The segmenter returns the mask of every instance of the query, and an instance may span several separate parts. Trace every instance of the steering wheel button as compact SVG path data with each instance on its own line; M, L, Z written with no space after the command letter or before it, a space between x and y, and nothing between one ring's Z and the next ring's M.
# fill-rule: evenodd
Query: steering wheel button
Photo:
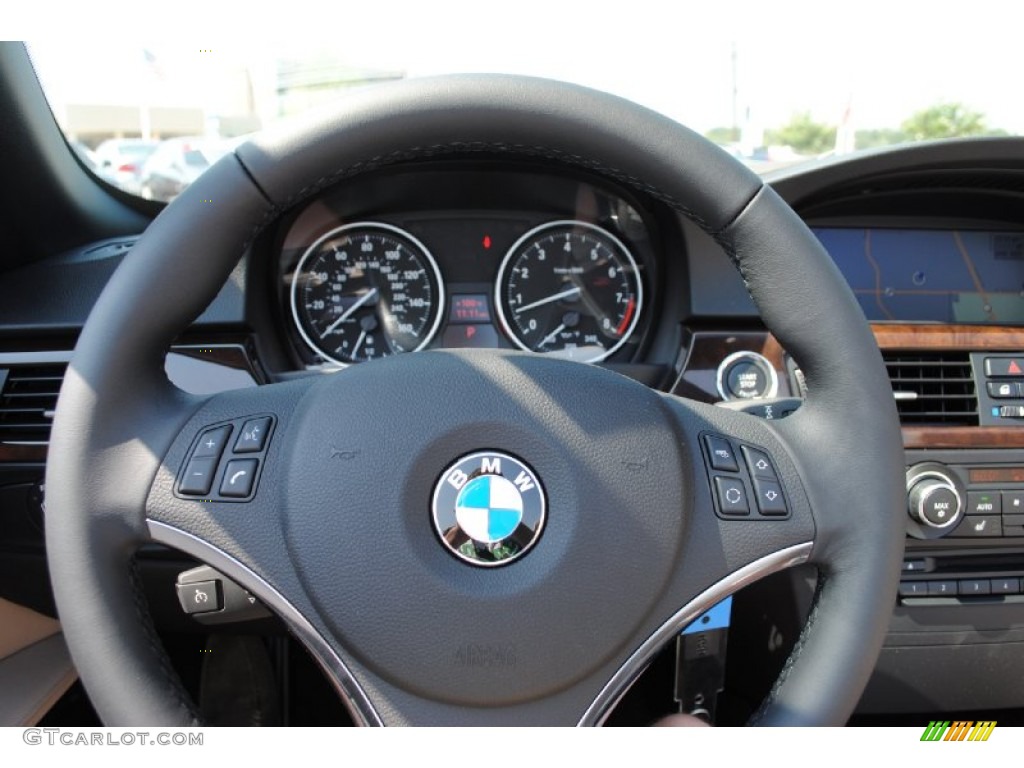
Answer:
M765 516L786 516L788 512L781 487L778 483L754 477L753 481L759 512Z
M190 614L206 613L220 610L223 606L218 581L204 581L186 584L176 584L176 589L179 602L185 613Z
M732 445L724 438L711 435L705 435L704 439L710 464L713 469L727 471L736 472L739 468Z
M258 452L262 450L264 446L271 427L271 417L262 417L261 418L251 419L245 422L235 443L233 450L237 453Z
M199 440L193 453L193 458L211 457L215 459L219 458L223 451L231 432L231 425L229 424L207 430L203 432Z
M226 466L220 488L220 494L225 497L244 498L251 494L259 461L255 459L236 459L228 462Z
M745 516L750 514L750 508L745 487L740 480L722 476L715 476L714 480L716 488L719 512L725 516Z
M767 454L762 451L746 446L742 446L741 448L749 470L754 477L761 478L773 481L777 481L777 475Z
M213 483L213 478L216 471L217 457L207 457L205 458L194 458L189 461L179 484L179 492L183 494L204 496L209 494Z

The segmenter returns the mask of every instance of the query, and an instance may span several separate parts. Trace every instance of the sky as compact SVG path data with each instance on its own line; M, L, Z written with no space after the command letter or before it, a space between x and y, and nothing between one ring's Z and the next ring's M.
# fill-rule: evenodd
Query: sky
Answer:
M815 119L836 125L848 109L854 128L897 127L910 113L941 101L957 101L984 113L990 126L1024 134L1024 99L1018 98L1024 4L991 0L953 3L904 0L845 2L750 1L684 2L637 0L574 2L527 0L470 3L451 0L321 4L291 0L269 15L270 4L192 3L177 4L113 3L106 15L91 2L82 26L96 25L97 18L111 21L98 35L66 34L77 29L73 16L57 30L45 19L21 18L8 28L33 38L40 68L68 100L82 94L115 91L126 98L147 88L140 51L143 46L159 54L167 78L197 92L210 87L210 70L242 64L257 66L274 55L303 56L326 50L352 66L404 70L411 76L460 71L514 72L568 80L611 91L655 109L699 131L733 123L733 56L736 52L736 110L764 128L782 125L796 112L809 111ZM152 8L152 24L139 21ZM124 35L117 24L130 18Z

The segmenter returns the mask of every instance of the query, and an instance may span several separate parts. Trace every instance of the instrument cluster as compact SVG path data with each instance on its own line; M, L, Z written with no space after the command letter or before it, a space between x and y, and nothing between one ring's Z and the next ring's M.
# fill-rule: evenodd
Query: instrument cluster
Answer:
M361 193L351 186L328 194L306 207L288 223L280 244L278 296L296 357L304 367L337 367L430 348L511 348L591 363L634 360L650 320L656 252L650 219L635 202L616 192L570 177L508 171L449 171L405 172L372 179Z

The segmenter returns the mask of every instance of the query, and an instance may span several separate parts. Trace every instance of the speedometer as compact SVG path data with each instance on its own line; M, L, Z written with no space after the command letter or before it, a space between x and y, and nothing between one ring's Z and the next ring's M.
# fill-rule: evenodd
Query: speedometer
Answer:
M616 352L633 333L643 306L642 286L636 261L623 243L608 231L582 221L556 221L531 229L513 245L500 266L495 291L495 302L504 327L514 342L524 350L552 354L586 362L600 362Z
M398 353L416 351L429 344L439 327L444 300L443 285L437 264L425 246L410 234L392 225L373 222L360 222L343 226L328 232L309 247L298 262L292 283L291 296L292 313L299 333L309 346L325 359L341 364L368 360Z

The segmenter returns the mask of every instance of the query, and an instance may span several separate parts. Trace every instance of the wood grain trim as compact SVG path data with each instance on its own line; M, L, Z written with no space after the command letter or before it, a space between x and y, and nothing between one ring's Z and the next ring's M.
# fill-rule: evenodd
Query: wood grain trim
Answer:
M1020 352L1024 349L1024 328L991 326L873 324L871 327L880 348L884 350L929 350L933 349L952 350Z
M902 431L905 448L1024 448L1024 424L1020 427L903 427Z

